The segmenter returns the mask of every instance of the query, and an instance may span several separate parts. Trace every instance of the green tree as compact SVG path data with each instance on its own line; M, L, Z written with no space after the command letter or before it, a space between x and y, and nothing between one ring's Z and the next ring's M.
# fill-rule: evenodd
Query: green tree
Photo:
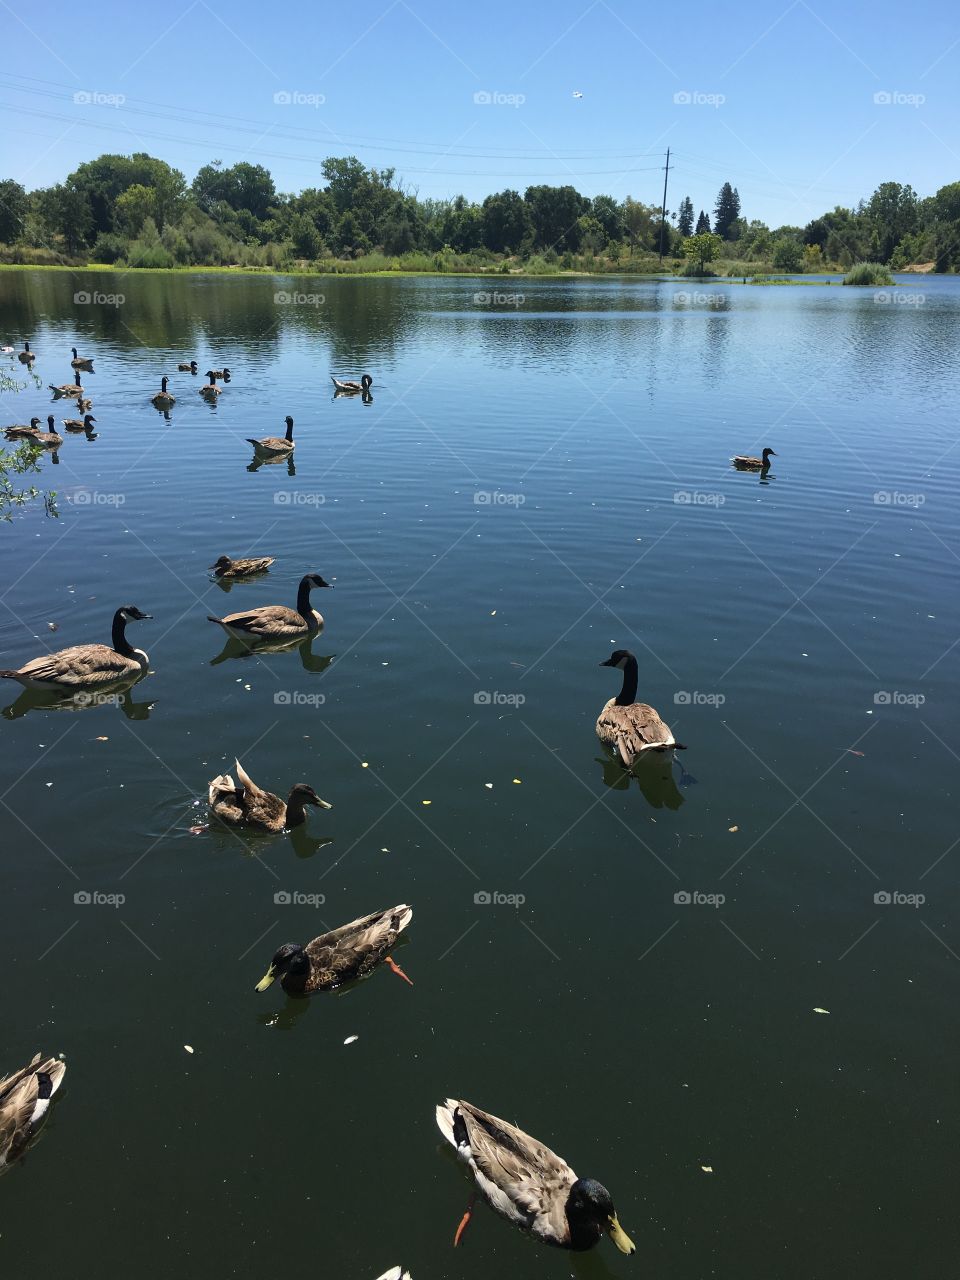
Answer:
M730 230L735 221L739 218L741 205L738 192L729 182L725 182L719 191L716 202L713 224L713 231L725 240L730 239Z
M700 274L704 272L707 263L716 259L720 254L723 242L719 236L710 232L701 232L685 239L682 244L682 252L690 261L698 263Z
M13 179L0 180L0 243L13 244L22 234L28 209L27 195L24 187Z
M685 196L680 203L677 222L677 230L681 237L687 238L694 233L694 207L689 196Z
M709 233L711 229L709 216L701 209L698 217L694 234L699 235L705 233Z
M517 191L508 189L485 198L481 207L481 227L483 244L493 252L515 253L531 231L532 226L530 208Z
M590 202L571 186L556 187L545 185L536 185L526 188L524 198L530 209L534 234L534 246L540 250L553 250L559 253L565 250L575 252L580 248L578 219L588 211Z
M799 240L788 236L781 236L774 243L772 247L772 264L777 269L795 273L803 270L804 262L804 249Z
M589 212L590 216L599 224L603 235L603 243L621 239L624 230L622 208L612 196L602 194L593 198Z
M622 213L623 224L634 248L643 247L650 249L655 247L652 230L655 216L659 222L659 208L647 205L628 196L623 202Z

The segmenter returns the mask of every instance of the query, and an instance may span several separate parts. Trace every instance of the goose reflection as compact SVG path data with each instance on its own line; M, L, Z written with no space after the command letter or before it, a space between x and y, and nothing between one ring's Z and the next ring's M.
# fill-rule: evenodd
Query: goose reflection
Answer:
M678 787L673 768L674 761L669 754L649 753L642 757L629 769L625 768L613 749L603 743L603 756L595 759L601 766L604 786L621 791L629 790L631 781L635 781L644 798L652 808L678 810L686 799ZM686 785L683 779L684 771L681 764L680 786ZM689 781L694 781L688 774Z
M311 673L321 673L327 670L336 655L315 655L312 650L313 641L322 633L322 630L304 640L295 640L283 642L269 642L249 643L232 638L228 639L220 653L210 660L211 667L232 660L249 659L268 654L278 654L298 651L303 669Z
M293 455L280 455L278 456L257 456L246 466L247 472L255 473L265 466L272 466L285 463L289 477L294 477L297 473Z
M15 701L2 709L2 716L9 720L18 719L32 711L55 711L78 712L89 710L93 708L115 706L131 721L147 720L157 700L134 701L131 692L132 688L147 676L143 675L132 681L116 684L107 689L95 691L78 691L65 694L57 690L24 689Z

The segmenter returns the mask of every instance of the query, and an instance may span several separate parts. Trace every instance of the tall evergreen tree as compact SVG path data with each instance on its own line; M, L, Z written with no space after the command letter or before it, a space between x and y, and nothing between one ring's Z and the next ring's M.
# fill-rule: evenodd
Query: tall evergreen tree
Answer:
M677 229L680 235L685 238L693 234L694 226L694 208L690 197L686 195L680 204L678 214Z
M711 229L709 216L701 209L696 225L695 235L699 235L703 233L709 233Z
M724 239L728 238L730 227L740 214L740 199L737 191L729 182L725 182L718 193L715 208L713 230Z

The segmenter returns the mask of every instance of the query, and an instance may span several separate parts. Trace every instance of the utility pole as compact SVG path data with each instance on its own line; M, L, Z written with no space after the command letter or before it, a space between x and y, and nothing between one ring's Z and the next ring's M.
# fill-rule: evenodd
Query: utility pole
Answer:
M668 146L666 154L665 177L664 181L663 200L661 214L661 224L659 246L659 260L660 266L662 266L664 245L665 218L666 211L667 187L670 164L670 149Z

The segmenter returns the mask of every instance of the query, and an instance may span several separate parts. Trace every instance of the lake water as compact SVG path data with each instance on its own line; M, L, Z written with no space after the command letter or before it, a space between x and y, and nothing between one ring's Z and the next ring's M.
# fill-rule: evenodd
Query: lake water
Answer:
M114 608L132 602L156 618L130 628L152 671L120 705L27 710L5 683L0 731L4 1001L2 1074L41 1050L67 1056L66 1086L41 1144L1 1185L3 1274L257 1277L296 1272L368 1280L400 1261L419 1279L489 1277L888 1277L948 1275L956 1266L956 1073L960 987L956 812L958 770L960 281L908 277L882 301L869 289L622 280L331 279L3 272L0 276L2 341L32 341L40 385L2 398L3 424L48 413L47 383L68 378L71 345L94 357L95 440L70 436L41 479L59 492L59 520L33 506L5 527L0 666L17 665L47 648L108 639ZM433 1105L453 1094L514 1121L609 1187L638 1255L623 1259L607 1241L584 1257L539 1248L480 1207L458 1251L450 1247L470 1186L434 1126ZM400 901L416 909L397 956L413 987L382 968L354 989L298 1004L253 990L275 948ZM620 675L597 667L615 646L638 653L641 689L689 749L627 784L594 738L594 720ZM335 807L309 813L306 834L245 840L207 825L206 783L238 756L258 782L280 793L304 779ZM299 578L313 569L336 586L313 596L327 623L309 651L220 660L222 635L205 615L294 599ZM275 554L270 575L224 592L206 569L220 555ZM295 417L296 462L251 469L248 436L282 434L285 414ZM174 365L189 358L234 373L214 408ZM330 374L373 374L373 403L331 398ZM728 458L769 444L778 452L768 478L733 471ZM178 402L166 421L148 401L166 372ZM123 304L73 302L82 293L123 293Z

